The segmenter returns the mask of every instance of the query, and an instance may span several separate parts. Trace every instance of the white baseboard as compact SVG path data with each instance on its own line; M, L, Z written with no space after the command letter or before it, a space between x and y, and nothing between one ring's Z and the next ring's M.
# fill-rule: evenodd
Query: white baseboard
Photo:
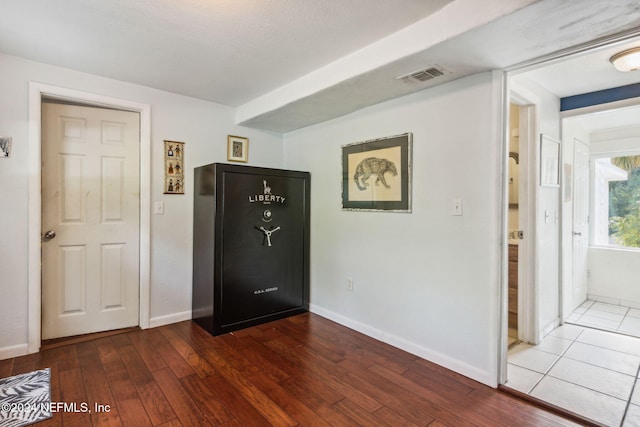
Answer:
M0 360L27 355L28 353L28 343L18 345L5 347L0 348Z
M408 352L429 361L461 374L491 387L497 387L496 379L491 376L490 372L479 369L466 363L441 353L421 346L396 335L388 333L342 315L310 303L310 311L315 314L319 315L363 334Z
M591 294L587 294L587 300L590 300L609 304L616 305L624 306L634 308L640 308L640 302L636 301L621 299L611 297L595 295Z
M150 319L150 328L157 327L192 319L192 315L191 310L184 312L155 317ZM22 344L18 345L5 347L0 347L0 360L21 356L29 354L28 349L28 344Z
M191 310L188 311L150 318L149 327L153 328L183 321L192 319L192 314Z
M557 318L556 319L548 324L539 331L540 341L560 325L560 320L561 319ZM540 343L536 343L534 344L538 344Z

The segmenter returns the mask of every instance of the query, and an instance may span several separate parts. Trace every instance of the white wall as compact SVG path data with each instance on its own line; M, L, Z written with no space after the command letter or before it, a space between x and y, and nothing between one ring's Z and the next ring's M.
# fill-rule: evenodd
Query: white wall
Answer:
M600 247L590 247L588 253L589 272L588 287L588 295L590 299L618 305L640 308L640 251L623 249Z
M0 358L14 355L11 349L26 348L27 338L28 164L28 84L32 81L151 105L152 182L151 187L152 201L165 201L165 214L161 216L151 215L151 283L150 308L151 324L155 325L190 318L191 303L193 167L213 162L226 162L226 141L228 133L250 137L249 164L270 167L282 167L282 136L236 126L233 108L136 85L103 78L0 54L0 135L13 137L13 151L10 159L0 159L0 213L0 291ZM165 196L163 192L163 139L186 141L186 194Z
M588 254L589 277L588 282L588 298L609 303L623 305L640 308L640 250L602 247L590 247ZM633 126L596 132L591 135L590 155L594 156L625 155L637 155L640 149L640 127Z
M488 384L495 385L499 333L498 308L501 198L499 185L503 158L500 140L500 84L487 73L470 77L359 111L350 115L285 135L285 167L311 171L311 302L313 311ZM341 210L341 144L413 132L413 213L358 212ZM463 198L463 216L451 216L452 198ZM345 291L347 277L353 278L354 292Z
M529 150L532 159L537 159L529 164L533 168L531 175L532 179L530 188L533 192L535 203L535 259L528 260L534 262L538 300L537 325L539 338L543 337L559 323L559 283L560 264L559 260L560 252L560 219L559 188L540 186L539 170L540 134L544 134L556 140L560 139L560 99L531 80L527 79L525 75L513 77L510 83L512 90L535 106L536 124L536 136ZM528 262L520 259L519 262Z

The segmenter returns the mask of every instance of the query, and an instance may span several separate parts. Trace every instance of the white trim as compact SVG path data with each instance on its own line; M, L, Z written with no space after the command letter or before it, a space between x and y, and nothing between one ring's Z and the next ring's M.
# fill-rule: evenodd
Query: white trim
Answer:
M640 35L638 28L633 28L617 33L608 35L576 45L572 46L538 57L527 60L507 67L506 71L519 73L533 70L568 59L574 58L579 55L596 51L600 49L623 44L635 39Z
M494 157L498 171L497 176L495 202L496 210L499 214L499 220L495 233L500 243L497 247L495 269L491 271L496 275L490 279L490 283L496 283L495 293L497 296L497 305L492 308L494 330L499 331L498 335L490 334L491 339L495 339L495 351L491 355L491 377L495 379L490 385L494 387L507 381L508 313L508 220L509 198L507 181L509 173L508 157L509 147L508 116L509 109L508 80L505 72L501 70L493 70L492 75L493 99L492 104L500 107L496 109L492 109L494 125L492 139L496 141L495 145L497 148L494 153Z
M310 304L310 311L315 314L333 321L368 336L403 350L444 367L459 373L489 386L496 387L495 380L495 375L488 371L481 370L475 367L443 354L421 346L400 337L372 327L363 323L313 304Z
M24 355L28 353L28 344L22 344L18 345L5 347L0 348L0 360L2 360L17 357Z
M541 328L541 340L545 337L560 325L560 319L559 317L554 320L548 324Z
M635 156L640 155L640 149L615 150L607 151L602 151L591 153L591 150L593 142L589 144L584 143L589 146L590 150L590 159L592 160L606 158L618 157L631 156Z
M39 352L41 341L41 215L41 104L43 96L89 104L109 108L123 109L140 113L140 274L139 281L140 291L139 326L143 329L149 328L150 302L150 248L151 192L151 111L150 105L34 82L29 82L29 227L28 240L29 244L28 257L28 344L27 353Z
M28 217L29 222L28 239L28 353L33 353L39 350L41 342L41 140L40 136L41 128L41 90L30 82L29 89L29 138L28 142L29 186Z
M192 319L192 311L188 309L188 311L155 317L150 319L150 328L153 328L184 321Z
M538 232L537 213L539 201L538 171L539 167L539 132L537 108L539 101L521 107L521 117L520 126L526 138L521 136L520 143L521 151L526 152L520 154L521 166L524 161L526 166L521 167L521 180L523 172L526 173L526 185L521 185L521 191L525 198L519 211L521 229L529 236L519 243L518 253L519 263L518 277L519 289L523 289L522 296L519 301L519 312L522 312L522 322L524 326L525 335L520 338L531 343L539 343L540 304L541 298L538 280L539 262L539 257L537 249ZM535 301L531 305L529 301ZM525 187L527 191L522 191Z
M601 296L587 293L587 300L598 302L601 302L609 304L638 309L640 309L640 302L636 301L622 299L618 298L614 298L607 296Z

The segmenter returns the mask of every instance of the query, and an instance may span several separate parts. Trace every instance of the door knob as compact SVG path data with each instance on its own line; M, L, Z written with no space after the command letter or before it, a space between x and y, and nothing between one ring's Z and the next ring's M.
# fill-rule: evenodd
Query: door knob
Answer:
M46 240L50 240L56 237L56 232L53 230L48 230L43 234L43 238Z
M576 236L582 236L582 232L573 232L573 235Z

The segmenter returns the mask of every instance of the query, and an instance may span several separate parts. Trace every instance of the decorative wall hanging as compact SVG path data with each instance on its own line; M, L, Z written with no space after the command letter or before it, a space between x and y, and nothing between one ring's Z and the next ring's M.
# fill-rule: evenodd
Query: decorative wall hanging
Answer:
M11 146L12 138L10 137L0 137L0 158L6 158L10 157L11 151Z
M229 135L228 136L227 157L228 161L241 162L248 162L248 148L249 138L237 136Z
M184 142L180 142L165 140L164 143L164 158L165 168L164 173L165 177L164 190L164 194L184 194Z
M400 212L411 212L411 167L412 133L405 134L355 143L342 146L342 202L343 210L387 211Z
M540 136L540 185L544 187L559 187L559 175L560 171L559 164L560 142L546 135L542 134Z

